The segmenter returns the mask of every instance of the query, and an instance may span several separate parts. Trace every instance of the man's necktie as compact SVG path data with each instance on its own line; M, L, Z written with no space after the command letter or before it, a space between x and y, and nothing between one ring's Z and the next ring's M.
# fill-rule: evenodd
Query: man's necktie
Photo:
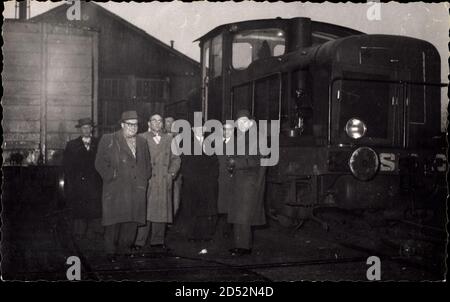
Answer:
M90 149L90 145L91 139L89 138L83 138L82 140L86 149L89 151Z
M161 138L161 136L157 135L156 134L153 138L153 139L157 145L158 143L159 145Z

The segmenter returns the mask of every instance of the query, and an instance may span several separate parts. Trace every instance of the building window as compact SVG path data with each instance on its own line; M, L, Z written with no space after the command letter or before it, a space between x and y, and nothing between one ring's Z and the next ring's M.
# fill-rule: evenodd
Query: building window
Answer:
M166 81L161 79L136 79L136 96L140 101L151 102L158 102L165 98L165 93Z
M100 83L100 88L101 94L103 97L114 98L120 98L125 96L125 83L123 79L103 79Z

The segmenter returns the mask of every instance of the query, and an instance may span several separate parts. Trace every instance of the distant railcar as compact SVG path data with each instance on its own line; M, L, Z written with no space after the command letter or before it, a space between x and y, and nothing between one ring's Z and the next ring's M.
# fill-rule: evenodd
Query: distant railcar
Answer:
M247 109L259 120L280 120L280 159L277 165L268 169L266 198L269 213L282 213L293 218L306 216L315 219L314 210L321 207L335 207L347 209L385 209L401 215L409 211L429 212L433 216L430 220L442 225L445 218L446 190L445 179L447 164L445 137L441 130L441 97L446 97L445 85L441 84L440 57L435 47L428 42L408 37L387 35L368 35L352 29L302 18L284 19L278 18L240 22L219 26L198 39L201 51L202 86L198 96L166 107L167 112L180 115L180 110L202 111L206 119L228 120L234 118L238 110Z

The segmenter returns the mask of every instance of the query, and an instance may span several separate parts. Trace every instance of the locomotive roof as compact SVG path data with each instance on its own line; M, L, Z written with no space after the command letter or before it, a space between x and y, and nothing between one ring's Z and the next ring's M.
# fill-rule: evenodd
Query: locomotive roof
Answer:
M298 18L285 19L278 17L279 18L265 19L251 20L224 24L217 27L208 32L194 41L202 41L215 36L220 33L228 29L230 29L234 26L238 26L242 29L258 28L262 26L279 26L285 24L290 21L297 19L308 19L310 18L296 17ZM363 32L350 28L334 24L323 22L315 21L311 21L312 27L312 31L319 31L328 32L336 35L342 37L353 35L357 35L364 34Z

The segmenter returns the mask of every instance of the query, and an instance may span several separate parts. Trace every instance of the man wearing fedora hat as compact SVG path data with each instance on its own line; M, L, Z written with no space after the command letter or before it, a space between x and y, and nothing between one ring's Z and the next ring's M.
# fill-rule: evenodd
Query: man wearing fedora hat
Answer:
M149 186L147 196L147 225L138 228L135 244L132 248L135 251L140 251L146 244L147 238L151 229L150 245L153 247L159 247L166 251L165 236L166 228L167 224L172 223L174 214L172 200L173 180L175 179L180 167L180 158L171 151L172 136L163 132L163 119L161 114L153 113L148 120L149 130L141 135L146 141L150 152L152 169L152 176L149 182Z
M95 165L103 180L102 217L102 223L105 227L105 249L111 262L115 262L118 254L130 254L130 248L135 238L138 226L146 224L146 197L148 180L151 176L151 162L146 140L137 135L138 127L138 116L136 111L127 111L122 113L120 123L122 129L114 133L102 135L99 145Z
M210 139L205 131L203 124L197 126L194 120L194 112L188 115L189 121L192 126L192 133L190 145L191 149L189 154L181 154L181 174L183 175L182 196L183 200L180 206L180 218L177 223L183 224L189 240L193 242L210 242L215 232L215 226L217 218L217 203L219 166L216 154L206 155L204 145ZM196 155L196 150L200 153Z
M68 206L71 210L71 214L73 221L73 234L76 240L84 239L87 234L92 234L87 230L92 231L102 229L98 219L101 217L101 179L94 166L98 141L92 134L94 124L90 118L81 118L75 127L79 129L81 135L77 138L68 142L64 151L63 161L63 165L65 180L64 184L66 199Z

